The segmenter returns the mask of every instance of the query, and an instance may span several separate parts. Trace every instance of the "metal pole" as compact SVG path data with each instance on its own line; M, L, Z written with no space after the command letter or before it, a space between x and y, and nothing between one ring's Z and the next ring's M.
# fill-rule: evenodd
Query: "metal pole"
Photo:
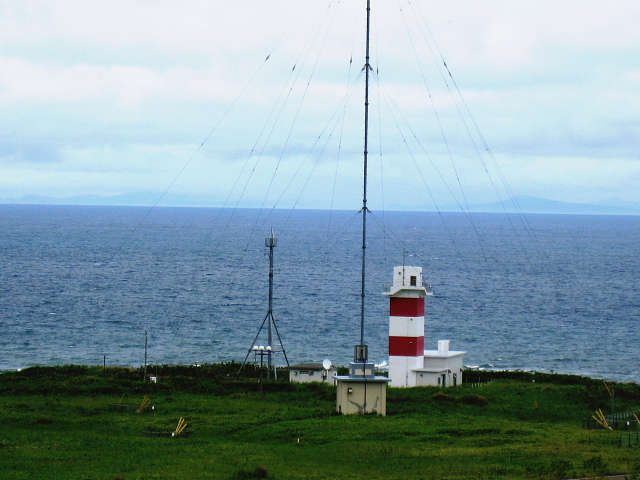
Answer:
M274 249L277 241L274 236L273 229L271 231L271 237L266 239L266 244L269 248L269 285L268 308L268 341L267 346L269 346L267 364L267 378L270 378L271 368L272 368L273 336L272 326L274 322L273 313L273 291L274 269Z
M148 337L148 333L149 332L145 331L145 340L144 359L144 373L143 382L146 382L147 374L147 357Z
M362 255L361 278L361 301L360 324L360 345L364 345L365 302L366 257L367 211L367 188L368 166L368 140L369 118L369 88L370 58L370 0L367 0L366 41L365 64L365 88L364 111L364 144L363 167L363 187L362 218ZM365 362L367 354L366 349L362 349L364 355L360 360Z

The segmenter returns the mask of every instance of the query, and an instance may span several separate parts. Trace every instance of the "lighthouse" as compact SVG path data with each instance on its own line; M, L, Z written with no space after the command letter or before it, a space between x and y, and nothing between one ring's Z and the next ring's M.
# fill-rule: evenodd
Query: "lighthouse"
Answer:
M416 386L416 376L412 371L423 367L423 363L425 340L425 299L427 292L423 285L422 268L411 266L396 266L393 273L393 283L388 293L390 300L389 349L389 376L392 386L409 387Z
M425 298L429 294L423 283L422 268L413 266L396 266L393 272L393 282L388 292L390 316L389 325L389 378L393 387L438 386L456 386L462 383L464 351L453 351L449 349L450 340L438 340L438 350L425 350Z

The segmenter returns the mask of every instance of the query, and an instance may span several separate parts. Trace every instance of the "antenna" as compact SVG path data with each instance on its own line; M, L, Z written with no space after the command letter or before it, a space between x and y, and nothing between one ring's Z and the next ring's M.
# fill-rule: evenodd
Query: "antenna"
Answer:
M354 346L354 361L349 364L349 374L345 376L335 376L337 391L336 411L343 414L358 414L375 413L379 415L386 415L386 389L389 378L375 375L375 364L368 360L368 347L364 341L365 305L366 253L367 226L366 222L369 211L367 205L367 179L369 100L370 48L370 21L371 1L367 0L366 32L365 88L364 111L364 147L363 170L363 199L361 212L362 216L362 260L361 283L360 336L360 343Z
M289 362L278 330L275 318L273 314L273 290L274 268L274 249L277 245L277 239L274 234L272 227L270 237L265 237L265 246L269 248L269 280L268 309L267 313L252 343L238 372L238 375L245 365L250 354L253 352L255 357L260 357L260 366L263 367L264 363L264 356L267 356L267 378L270 378L271 371L273 368L274 376L277 380L277 371L272 358L275 353L281 351L285 359L287 366L289 366ZM267 323L267 346L262 345L258 346L256 343L265 325ZM275 330L281 350L273 348L273 333Z
M369 106L369 74L371 69L370 62L370 0L367 0L366 31L365 74L364 122L364 141L363 164L363 199L361 213L362 211L362 252L361 275L361 298L360 321L360 344L355 346L354 351L354 361L365 363L368 359L368 347L364 342L365 306L366 253L367 223L367 215L368 211L367 202L368 153Z

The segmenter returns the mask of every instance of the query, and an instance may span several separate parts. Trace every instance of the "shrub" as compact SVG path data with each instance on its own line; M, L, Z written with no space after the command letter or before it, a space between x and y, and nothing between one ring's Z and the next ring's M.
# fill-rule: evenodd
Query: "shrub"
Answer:
M456 401L455 397L452 396L443 392L438 392L433 396L433 400L434 400L438 402L454 402Z
M608 466L601 456L594 456L589 459L584 461L583 464L585 470L601 475L606 473L608 469Z
M273 478L269 474L266 468L262 467L257 467L253 469L241 469L235 473L232 478L233 480L258 479L264 479Z
M486 406L488 403L486 397L476 394L466 394L468 395L464 395L461 399L462 403L463 403L467 405Z
M573 466L571 462L564 460L557 460L552 462L550 468L550 472L555 476L561 478L565 478L569 476L572 470Z

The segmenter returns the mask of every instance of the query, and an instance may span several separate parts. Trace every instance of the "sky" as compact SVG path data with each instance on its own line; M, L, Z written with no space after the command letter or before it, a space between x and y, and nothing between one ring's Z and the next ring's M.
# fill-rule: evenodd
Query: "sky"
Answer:
M211 206L256 206L310 208L357 208L362 199L364 48L365 0L299 0L179 1L8 0L0 2L0 199L9 200L29 195L63 198L89 195L108 196L147 193L162 205L187 200ZM426 209L492 202L514 195L577 203L640 204L640 3L632 0L476 1L372 0L369 174L370 200L389 209Z

